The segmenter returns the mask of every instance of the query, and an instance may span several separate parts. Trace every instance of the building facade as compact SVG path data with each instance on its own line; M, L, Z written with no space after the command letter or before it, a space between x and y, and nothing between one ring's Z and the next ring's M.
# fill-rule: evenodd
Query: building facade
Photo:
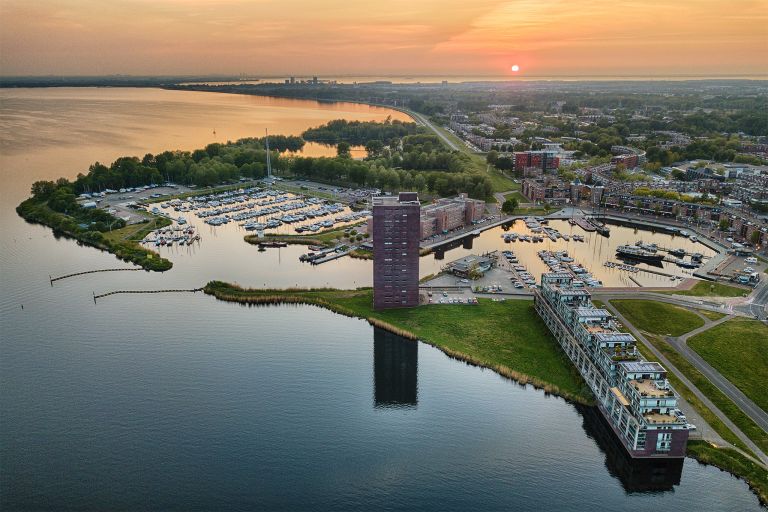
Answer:
M373 211L372 226L374 246L373 284L374 288L374 310L401 307L413 307L418 305L420 221L420 204L416 192L401 192L398 197L382 196L373 198Z
M536 168L544 171L558 169L560 162L556 152L548 151L527 151L525 152L518 152L514 153L514 165L516 171L522 171L528 168Z
M589 292L575 282L571 274L549 273L542 275L541 290L535 292L534 300L535 308L589 386L597 400L598 408L629 455L635 458L653 458L684 457L689 433L687 421L678 408L678 396L668 381L666 369L657 362L645 361L637 350L635 338L631 334L621 332L609 312L593 306Z
M481 200L471 199L465 193L453 198L441 198L429 205L422 207L420 222L420 238L422 239L475 223L482 219L485 211L485 202Z

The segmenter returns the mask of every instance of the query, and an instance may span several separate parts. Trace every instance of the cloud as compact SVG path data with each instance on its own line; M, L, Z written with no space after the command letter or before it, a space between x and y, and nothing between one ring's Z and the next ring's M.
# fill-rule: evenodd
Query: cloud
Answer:
M679 66L683 72L706 71L700 53L723 59L717 68L734 72L764 72L765 30L768 13L768 1L681 0L677 1L535 0L440 0L371 2L295 0L115 0L108 2L90 0L0 1L0 71L4 74L82 74L105 73L161 74L249 73L260 75L291 73L429 74L498 73L514 60L527 72L556 75L571 70L612 72L667 70Z

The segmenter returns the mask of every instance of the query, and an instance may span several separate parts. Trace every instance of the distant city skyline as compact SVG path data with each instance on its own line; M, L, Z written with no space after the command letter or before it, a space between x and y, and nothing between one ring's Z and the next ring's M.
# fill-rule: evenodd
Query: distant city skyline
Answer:
M712 0L683 0L678 2L579 0L562 2L479 0L475 2L440 0L348 3L334 0L321 3L304 0L246 2L242 0L117 0L104 3L93 0L38 1L4 0L0 3L0 75L177 75L328 76L435 76L551 77L638 76L760 76L768 73L768 40L764 28L768 23L768 0L743 0L726 3Z

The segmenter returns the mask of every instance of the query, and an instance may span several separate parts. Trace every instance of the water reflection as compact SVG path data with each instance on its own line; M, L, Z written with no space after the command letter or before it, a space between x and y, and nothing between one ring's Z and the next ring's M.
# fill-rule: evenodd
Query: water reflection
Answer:
M375 326L374 331L374 407L379 408L395 407L396 408L413 407L417 406L418 384L417 380L418 360L418 342L401 337Z
M627 453L596 408L577 405L576 407L583 419L583 428L588 436L596 441L598 447L605 455L605 465L610 475L618 479L626 493L654 493L671 491L680 483L684 459L633 459Z

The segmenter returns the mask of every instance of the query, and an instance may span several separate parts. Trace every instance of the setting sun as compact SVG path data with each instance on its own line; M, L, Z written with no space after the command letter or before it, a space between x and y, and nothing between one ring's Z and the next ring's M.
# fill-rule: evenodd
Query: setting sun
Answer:
M519 67L517 64L511 66L511 70L514 72L518 72L520 68Z

